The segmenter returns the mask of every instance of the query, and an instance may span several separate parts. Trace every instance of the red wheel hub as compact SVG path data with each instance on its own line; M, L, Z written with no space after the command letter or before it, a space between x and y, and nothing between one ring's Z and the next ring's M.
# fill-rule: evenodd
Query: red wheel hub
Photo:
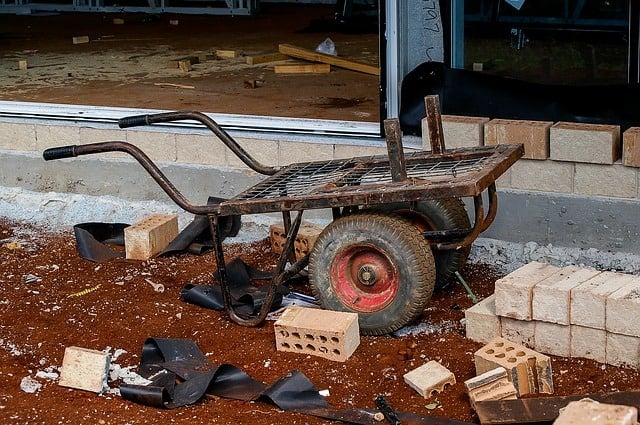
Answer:
M333 291L343 304L359 312L372 312L381 310L389 304L397 295L399 286L399 275L397 269L384 251L376 247L367 245L359 245L345 248L335 256L330 269L330 279Z

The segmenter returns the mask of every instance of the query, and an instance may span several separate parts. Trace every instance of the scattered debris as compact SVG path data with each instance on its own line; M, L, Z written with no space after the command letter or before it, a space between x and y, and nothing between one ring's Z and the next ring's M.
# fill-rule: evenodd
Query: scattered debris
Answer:
M295 58L324 63L343 68L378 76L381 74L378 66L374 66L334 56L316 52L306 49L287 44L279 44L279 52Z
M146 277L145 282L146 282L152 286L155 292L162 293L164 292L165 288L163 284L158 284L154 282L147 278Z
M72 298L81 297L97 290L101 287L101 284L98 284L94 286L75 293L70 294L66 297L68 298Z
M488 371L464 382L466 388L473 408L475 409L475 406L478 401L492 400L517 399L517 392L513 383L508 378L506 369L502 367Z
M34 379L29 376L23 377L20 383L20 389L25 392L28 393L35 393L41 389L42 385L40 382Z
M171 83L166 83L158 82L153 84L156 86L163 87L172 87L184 89L195 89L195 86L188 85L184 85Z

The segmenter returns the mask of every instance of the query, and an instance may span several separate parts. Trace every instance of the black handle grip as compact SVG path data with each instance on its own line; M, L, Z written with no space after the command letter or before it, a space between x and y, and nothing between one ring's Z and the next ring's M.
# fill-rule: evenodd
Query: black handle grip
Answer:
M77 156L75 152L76 145L71 145L69 146L56 147L47 149L43 152L43 157L45 161L54 160L73 157Z
M148 125L150 124L148 115L139 115L135 116L124 117L118 120L118 124L120 128L125 128L139 126Z

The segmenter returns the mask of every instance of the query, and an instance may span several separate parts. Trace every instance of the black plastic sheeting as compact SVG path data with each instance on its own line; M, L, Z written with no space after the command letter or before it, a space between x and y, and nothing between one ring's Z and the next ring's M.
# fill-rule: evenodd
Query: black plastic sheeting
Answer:
M554 122L563 121L583 123L620 125L623 131L629 127L640 125L640 86L636 84L576 85L564 85L542 84L462 69L449 68L440 62L425 62L417 67L404 77L401 89L401 102L400 119L402 130L407 133L421 134L421 120L426 114L423 98L428 95L439 95L441 114L524 120L550 121Z
M171 409L189 405L198 401L206 394L243 401L263 401L272 403L282 410L298 412L328 419L350 423L371 425L382 423L374 417L380 411L373 409L335 409L324 399L311 381L300 371L292 371L269 386L254 379L237 367L227 364L216 366L209 361L193 341L186 339L148 338L143 345L138 374L152 382L148 385L138 385L124 384L120 386L120 393L124 399L152 407ZM398 412L393 412L392 416L404 424L445 425L469 425L468 423L455 420ZM385 415L389 421L389 411Z

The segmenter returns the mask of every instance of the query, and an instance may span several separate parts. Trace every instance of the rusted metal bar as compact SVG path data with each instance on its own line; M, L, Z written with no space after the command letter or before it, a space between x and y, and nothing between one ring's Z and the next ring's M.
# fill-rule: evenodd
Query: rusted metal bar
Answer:
M401 130L399 121L396 117L395 119L388 119L384 121L385 135L389 160L389 165L391 172L391 177L394 182L400 182L407 179L406 165L402 142Z
M434 154L441 154L445 152L445 146L438 95L430 95L425 97L425 102L426 116L429 132L429 137L431 148L431 152Z

